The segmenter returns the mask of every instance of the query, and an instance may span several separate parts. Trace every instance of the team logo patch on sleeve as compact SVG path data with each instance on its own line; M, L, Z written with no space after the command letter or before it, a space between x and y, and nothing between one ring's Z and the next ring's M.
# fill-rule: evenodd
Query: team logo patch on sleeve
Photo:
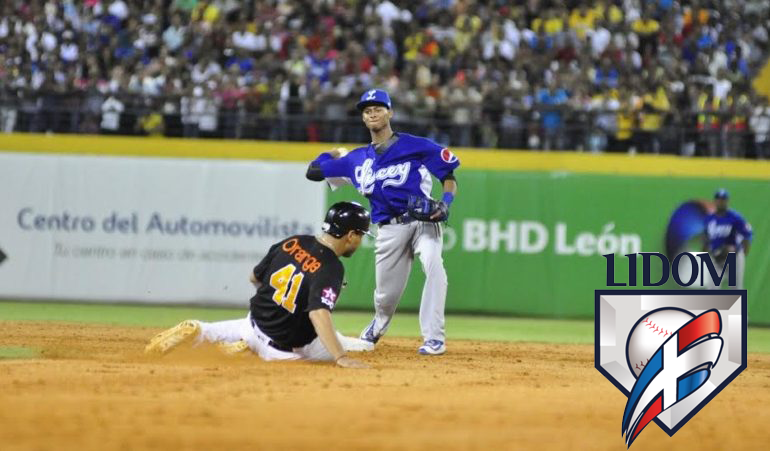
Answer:
M447 148L443 148L441 152L441 157L444 162L449 163L453 163L457 161L457 157Z
M332 287L326 287L322 292L321 297L321 301L331 309L333 309L335 305L338 295Z

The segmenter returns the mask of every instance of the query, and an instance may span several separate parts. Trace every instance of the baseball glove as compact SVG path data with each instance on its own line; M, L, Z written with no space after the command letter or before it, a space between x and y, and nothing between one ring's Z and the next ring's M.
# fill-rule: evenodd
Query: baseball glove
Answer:
M407 211L410 216L418 221L433 222L442 222L448 220L448 206L442 201L436 201L428 198L416 196L409 196L408 200ZM431 217L435 215L437 217Z

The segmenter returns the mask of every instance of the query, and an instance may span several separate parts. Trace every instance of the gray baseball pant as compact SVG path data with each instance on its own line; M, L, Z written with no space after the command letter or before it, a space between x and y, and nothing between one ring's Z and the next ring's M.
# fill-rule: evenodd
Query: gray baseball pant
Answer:
M415 221L407 224L391 224L380 226L375 243L375 266L376 286L374 296L375 314L373 331L375 335L385 334L405 289L415 255L419 257L426 278L422 293L419 314L421 333L425 341L433 339L445 341L445 319L444 314L448 282L442 256L442 225L435 223Z

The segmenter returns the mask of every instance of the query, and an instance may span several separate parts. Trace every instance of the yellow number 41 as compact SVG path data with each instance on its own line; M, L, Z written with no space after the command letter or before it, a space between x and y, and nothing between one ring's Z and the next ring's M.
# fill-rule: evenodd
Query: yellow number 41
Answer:
M300 288L304 276L303 272L293 275L297 269L294 265L290 263L272 274L270 278L270 286L274 288L273 300L293 314L296 308L295 300Z

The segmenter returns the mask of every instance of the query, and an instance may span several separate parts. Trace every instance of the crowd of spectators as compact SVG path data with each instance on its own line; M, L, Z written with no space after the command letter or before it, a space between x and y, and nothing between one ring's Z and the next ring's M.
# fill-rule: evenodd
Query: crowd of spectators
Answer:
M394 99L396 129L421 134L454 146L603 151L660 152L688 155L770 157L770 106L751 90L751 81L767 58L770 41L770 0L527 0L520 2L491 0L6 0L0 3L0 128L5 131L103 133L343 142L367 142L368 136L354 107L356 98L369 87L384 87Z

